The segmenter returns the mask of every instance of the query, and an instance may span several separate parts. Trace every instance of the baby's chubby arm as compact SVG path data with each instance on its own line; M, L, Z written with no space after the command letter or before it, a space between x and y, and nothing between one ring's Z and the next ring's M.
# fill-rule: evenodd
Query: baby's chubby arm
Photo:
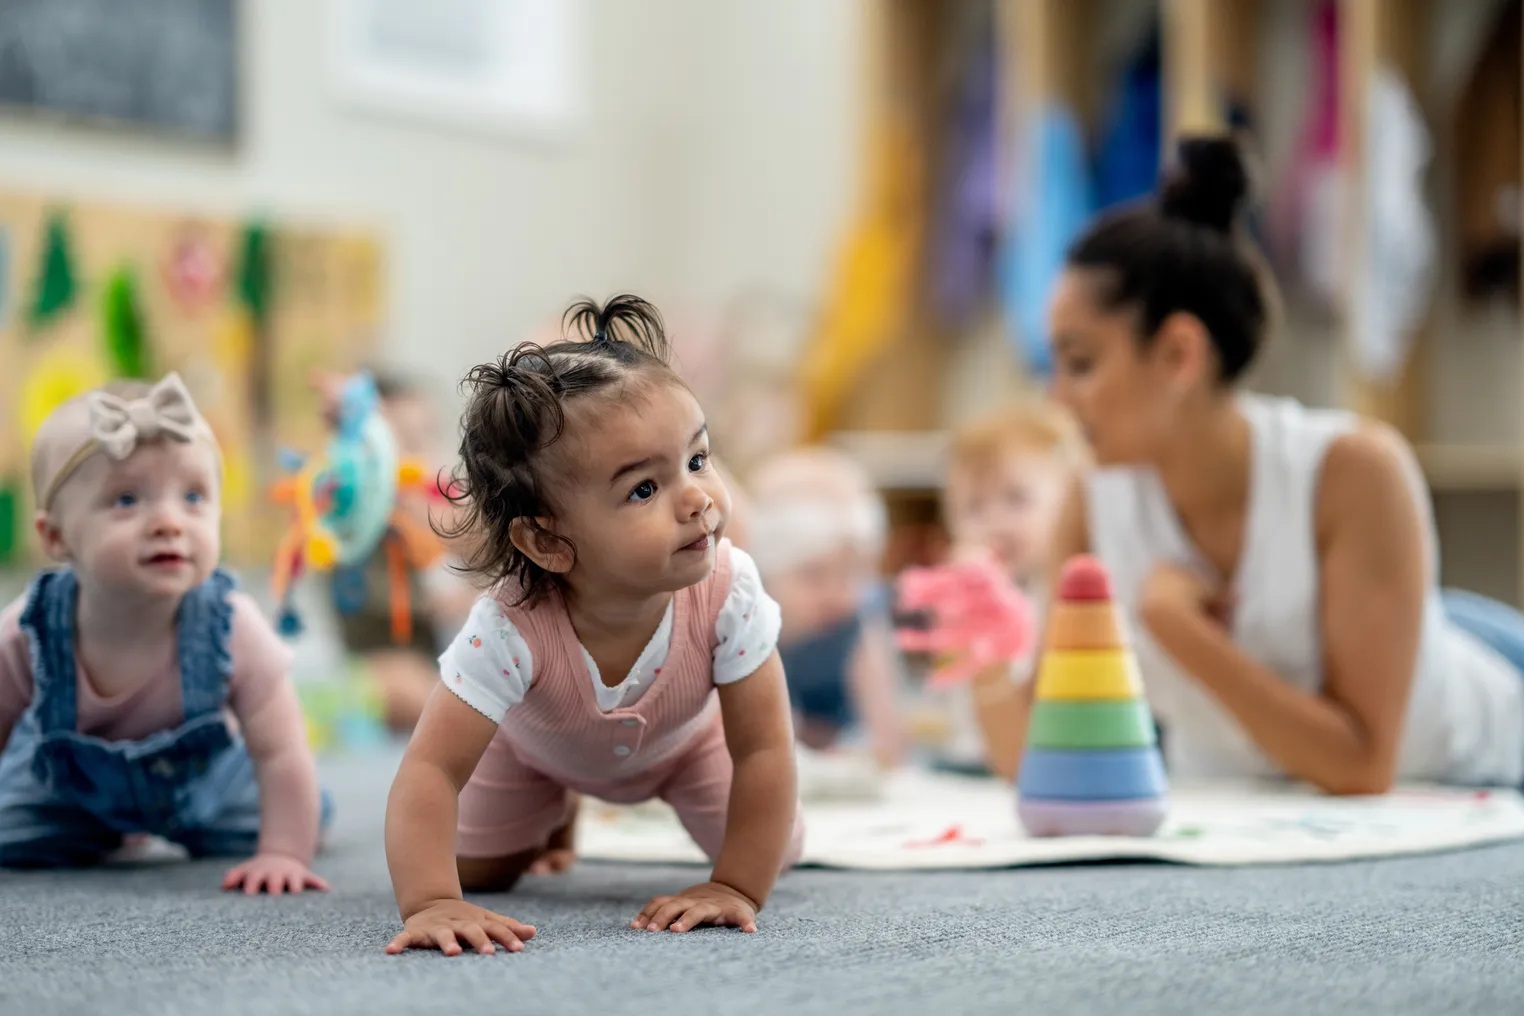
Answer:
M494 941L510 951L522 950L522 942L533 937L535 929L507 917L464 902L455 854L459 796L498 729L498 724L474 709L442 685L437 685L425 707L391 787L385 818L385 849L404 930L390 942L386 951L397 954L408 948L438 948L447 955L460 954L462 941L482 952L495 951Z
M257 708L239 720L260 788L261 815L258 854L290 857L305 866L310 865L316 852L320 833L321 801L315 761L309 748L300 704L292 680L282 679Z
M766 662L747 678L718 687L728 750L732 756L734 771L725 835L712 879L740 891L761 909L776 882L797 816L797 776L791 712L781 658L775 649Z
M251 895L266 887L272 894L309 887L327 889L326 883L309 871L320 837L321 803L315 761L308 746L304 720L290 671L291 653L251 598L236 592L229 597L233 612L230 650L234 664L229 684L229 701L254 766L260 801L260 828L255 857L233 868L224 879L224 888L242 888Z
M650 901L630 925L636 929L687 931L698 925L712 923L735 925L748 932L756 931L755 914L762 909L778 877L797 817L797 773L791 714L781 658L776 650L747 678L718 686L727 745L734 765L724 838L708 885L692 886L675 896L661 896Z
M18 620L24 605L24 599L17 599L0 611L0 754L4 751L14 727L31 703L33 688L28 644L19 627Z

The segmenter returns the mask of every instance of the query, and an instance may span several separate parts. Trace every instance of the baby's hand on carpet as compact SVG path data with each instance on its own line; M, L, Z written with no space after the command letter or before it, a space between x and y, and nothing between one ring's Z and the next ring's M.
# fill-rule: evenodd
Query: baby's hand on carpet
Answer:
M703 924L737 927L748 933L756 932L756 904L735 889L717 882L707 882L689 888L674 896L654 897L631 923L631 929L654 931L669 929L674 932L685 932Z
M257 855L230 870L224 878L223 890L233 890L241 887L247 895L254 895L264 890L273 895L279 895L286 892L299 893L309 888L327 892L330 887L326 881L312 873L304 862L286 855L268 853Z
M494 953L498 942L507 952L523 951L523 942L532 939L537 932L534 927L461 900L441 900L414 914L405 921L404 929L387 946L385 951L390 954L398 954L409 948L437 948L448 957L462 953L462 942L469 944L482 954Z

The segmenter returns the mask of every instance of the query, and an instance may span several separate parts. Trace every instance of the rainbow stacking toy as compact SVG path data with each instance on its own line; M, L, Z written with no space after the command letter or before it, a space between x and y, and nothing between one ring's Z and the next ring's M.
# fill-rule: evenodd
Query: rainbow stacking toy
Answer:
M1104 567L1091 556L1079 556L1066 563L1049 617L1019 780L1018 815L1031 836L1092 835L1152 836L1165 818L1167 785L1150 710L1143 695L1137 664L1111 596L1110 582Z

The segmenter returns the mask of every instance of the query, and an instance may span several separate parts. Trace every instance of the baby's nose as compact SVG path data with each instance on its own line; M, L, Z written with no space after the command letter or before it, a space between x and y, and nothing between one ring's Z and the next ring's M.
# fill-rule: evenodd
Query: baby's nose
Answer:
M153 515L153 531L157 534L177 534L183 529L183 519L179 510L172 506L163 506Z

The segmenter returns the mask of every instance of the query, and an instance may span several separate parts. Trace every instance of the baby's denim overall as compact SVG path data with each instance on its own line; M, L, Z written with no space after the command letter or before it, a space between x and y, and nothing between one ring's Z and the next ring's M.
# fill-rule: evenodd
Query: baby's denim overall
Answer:
M182 724L136 741L109 741L77 732L77 680L74 629L78 584L71 570L56 570L40 574L31 587L20 622L31 652L34 687L33 703L17 723L0 762L0 865L15 867L80 865L98 862L122 843L124 833L152 833L182 845L192 856L247 856L255 853L260 823L259 797L253 764L241 738L231 731L224 713L231 671L232 577L222 570L184 597L176 618L183 704ZM332 803L324 794L322 822L327 825Z

